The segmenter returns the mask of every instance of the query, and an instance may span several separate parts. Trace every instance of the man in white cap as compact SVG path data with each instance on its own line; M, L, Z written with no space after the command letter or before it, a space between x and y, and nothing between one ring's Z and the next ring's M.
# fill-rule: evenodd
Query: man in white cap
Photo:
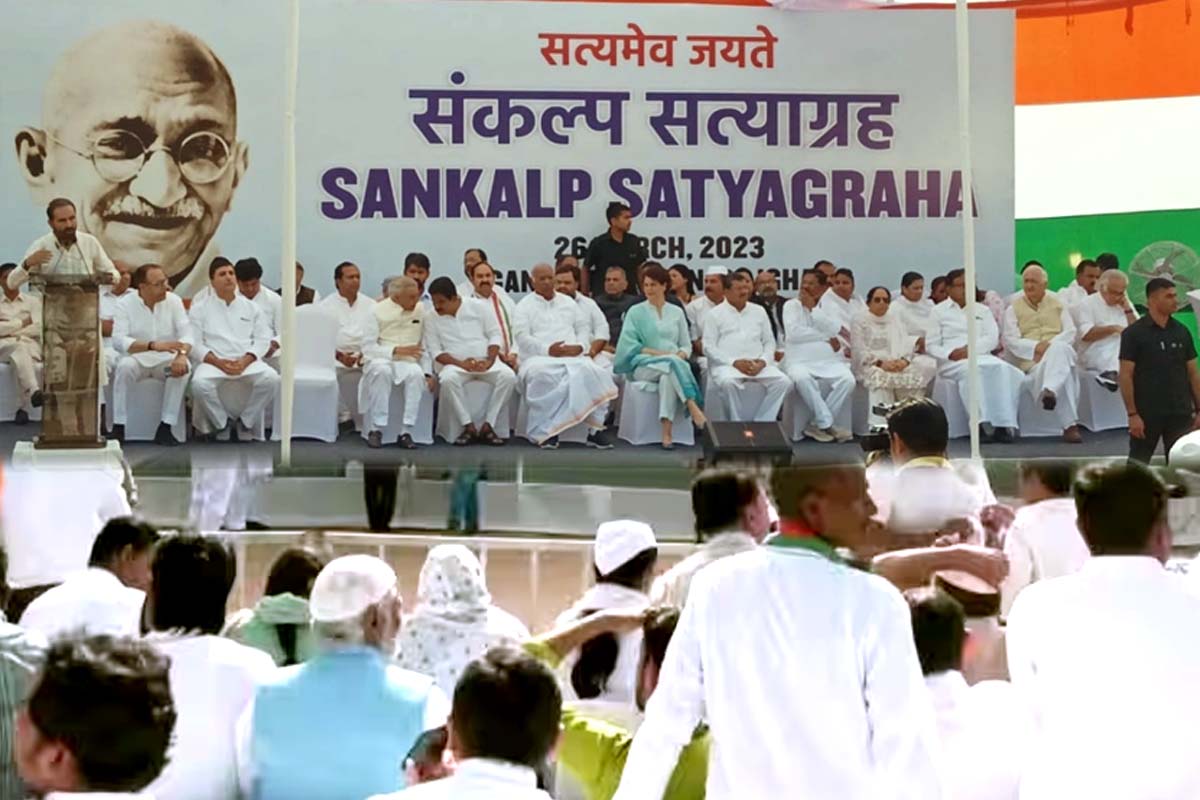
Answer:
M398 791L403 785L402 761L422 732L444 725L450 703L430 678L388 663L401 622L402 605L395 573L387 563L368 555L349 555L330 561L314 580L310 601L313 631L322 651L307 663L279 671L277 679L262 687L239 724L239 778L244 796L265 800L293 800L300 797L357 798Z
M603 523L598 527L594 544L594 567L595 583L574 605L559 616L556 625L567 625L598 610L637 608L648 604L648 592L657 559L657 543L652 528L645 523L633 520L616 520ZM564 661L564 669L569 676L565 689L567 700L592 700L624 706L633 711L642 637L640 629L621 635L618 639L618 654L615 662L593 666L588 658L589 650L587 643L580 650L579 657Z
M704 270L703 285L704 293L695 298L686 306L685 310L691 330L691 334L697 355L703 355L703 347L701 337L705 317L707 313L724 302L726 290L728 286L728 269L722 265L713 265Z

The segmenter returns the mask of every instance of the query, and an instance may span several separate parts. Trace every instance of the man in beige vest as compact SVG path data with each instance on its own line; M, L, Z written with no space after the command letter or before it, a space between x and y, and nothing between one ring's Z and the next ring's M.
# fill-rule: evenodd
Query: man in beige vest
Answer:
M1044 269L1036 265L1028 268L1022 276L1024 293L1014 301L1005 312L1003 339L1005 350L1012 362L1027 374L1023 386L1046 411L1056 411L1062 426L1064 441L1071 443L1083 442L1077 423L1079 386L1075 371L1076 357L1073 345L1076 335L1076 328L1067 306L1060 300L1047 292L1048 277Z
M367 360L359 391L359 406L363 414L365 434L370 447L382 447L382 430L388 426L391 394L394 386L402 386L404 391L403 426L396 443L407 450L416 447L411 432L416 423L422 394L426 387L432 392L436 385L429 356L422 345L424 326L425 306L419 302L420 290L416 281L409 277L397 277L388 284L388 298L377 303L364 325L363 353Z

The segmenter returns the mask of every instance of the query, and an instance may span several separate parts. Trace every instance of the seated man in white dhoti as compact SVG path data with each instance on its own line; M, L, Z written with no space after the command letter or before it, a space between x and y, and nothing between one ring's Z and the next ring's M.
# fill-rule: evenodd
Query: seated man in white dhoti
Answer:
M361 373L364 361L363 349L367 329L374 312L375 301L360 292L361 272L355 263L345 261L335 267L334 278L336 292L317 302L318 307L339 321L335 347L336 368L339 378L339 394L338 417L339 425L347 425L359 413L357 387L351 385L343 390L342 375L348 372Z
M1098 372L1097 383L1112 392L1118 391L1119 354L1122 331L1139 318L1127 296L1128 279L1124 272L1114 269L1103 273L1098 282L1099 289L1077 305L1075 311L1078 328L1077 350L1079 357L1079 364L1088 370Z
M783 317L785 333L782 369L813 416L811 421L804 431L804 436L820 442L847 441L853 437L851 430L835 428L835 422L842 414L855 386L855 380L848 362L833 350L832 342L836 341L841 324L840 317L827 306L821 306L821 273L814 268L803 272L799 296L785 304Z
M364 434L370 447L382 447L382 432L389 424L390 400L393 387L401 385L404 395L403 420L396 444L405 449L416 448L411 432L417 421L422 393L427 389L432 393L436 387L428 352L422 346L426 308L420 301L420 287L413 278L402 276L393 280L389 286L389 298L375 304L372 317L368 319L364 345L366 362L359 392L359 405L364 418Z
M1007 355L1027 376L1025 386L1046 411L1055 411L1062 427L1064 442L1082 443L1077 414L1079 386L1075 372L1076 356L1074 348L1076 329L1070 311L1060 299L1047 293L1048 276L1042 267L1032 266L1023 274L1024 294L1010 305L1005 313L1003 339Z
M179 444L170 430L178 421L189 372L189 356L194 344L192 327L180 297L168 291L168 279L164 270L156 264L145 264L134 272L132 282L135 290L125 294L116 305L112 327L114 345L119 356L113 378L113 437L121 441L124 437L128 414L128 394L137 381L150 378L164 382L160 421L153 440L158 444L171 445Z
M259 307L237 292L236 274L232 265L214 263L210 268L211 297L191 310L190 317L195 343L191 355L194 366L191 388L194 422L203 421L214 428L213 438L219 438L227 432L236 440L241 433L255 439L267 404L278 391L281 376L264 361L271 338L269 321ZM249 399L236 420L231 418L219 395L220 385L230 381L249 385Z
M979 417L984 439L1007 443L1015 440L1019 392L1023 375L1015 366L992 355L999 342L999 332L992 312L983 304L975 303L977 369L980 378ZM936 305L930 330L927 349L938 361L938 377L956 383L964 408L969 410L968 393L968 347L965 274L963 269L953 269L947 275L948 300Z
M3 295L0 299L0 363L8 363L13 367L20 396L20 403L15 415L15 423L28 424L29 414L35 406L40 406L42 393L36 367L42 360L42 346L41 295L31 295L9 287L8 280L10 274L17 266L12 263L0 265L0 285L3 289Z
M281 341L280 336L282 309L282 300L279 294L262 285L263 268L256 258L249 258L236 261L235 268L239 293L247 299L255 303L264 314L269 326L271 339L263 360L278 372L280 364L279 353Z
M424 346L437 371L443 397L439 413L452 415L463 430L453 444L461 446L476 442L497 446L505 444L495 430L502 412L506 411L516 384L516 375L499 357L501 338L499 326L489 307L477 300L465 300L459 296L450 278L440 277L431 282L429 290L435 312L425 318ZM485 383L490 389L483 424L477 430L466 402L465 385L474 382Z
M840 268L836 271L827 291L822 294L819 301L821 307L832 313L839 322L838 338L841 343L840 354L847 360L852 358L850 343L852 322L857 316L867 310L864 301L855 292L855 280L853 272L848 268Z
M585 337L584 341L587 346L587 355L599 365L611 371L613 363L612 354L606 350L610 337L610 328L606 317L594 300L580 292L581 274L578 265L570 263L563 263L555 268L555 283L557 291L574 301L585 325Z
M887 429L886 410L897 401L910 397L923 395L936 370L936 364L928 356L921 362L915 351L915 343L912 337L906 336L898 316L888 312L891 301L890 291L883 287L874 287L867 294L869 311L858 316L852 324L852 346L854 370L862 384L868 389L871 427L874 433Z
M619 394L610 372L588 357L585 343L590 329L572 299L556 292L554 271L550 264L535 265L531 273L534 290L518 304L514 324L522 360L519 373L528 410L527 436L545 449L557 448L559 434L580 423L586 423L594 429L587 437L588 446L604 449L612 448L612 442L603 426L609 404Z
M761 306L748 302L753 290L753 278L745 273L736 273L730 276L725 302L706 313L702 336L710 380L721 396L731 419L737 421L775 421L792 382L775 364L776 343L766 312ZM762 400L756 408L747 407L743 389L751 382L762 384L765 390ZM791 332L792 317L785 317L785 325Z

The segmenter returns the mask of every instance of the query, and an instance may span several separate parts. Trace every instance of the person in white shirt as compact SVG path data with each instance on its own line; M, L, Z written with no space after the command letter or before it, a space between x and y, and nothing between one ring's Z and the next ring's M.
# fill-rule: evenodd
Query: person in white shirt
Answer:
M796 298L784 304L784 354L782 369L813 416L811 422L804 430L804 436L820 442L849 441L853 435L849 430L836 428L834 424L849 402L855 383L850 364L834 350L832 343L839 342L840 317L830 307L821 305L820 273L815 270L806 270L802 276L801 289Z
M339 378L339 395L338 418L341 424L350 422L359 412L357 392L354 383L340 379L345 373L357 371L361 373L364 362L363 349L366 343L365 338L374 313L375 301L360 292L361 272L357 265L347 260L335 266L334 274L335 292L317 303L320 308L333 316L338 322L335 356Z
M59 197L51 200L47 207L47 218L51 232L35 240L28 248L20 264L8 275L7 286L16 289L28 280L31 275L42 274L93 276L102 281L119 283L121 275L95 236L78 230L74 203L68 199Z
M469 297L474 290L474 269L478 264L488 262L487 253L481 248L468 248L463 255L463 264L465 279L455 287L460 297Z
M609 450L613 445L604 425L609 403L617 398L618 391L610 372L590 357L587 344L590 331L575 302L555 290L554 270L549 264L537 264L531 271L534 290L518 303L514 324L522 360L519 373L528 410L527 436L546 450L558 447L558 434L584 421L594 430L587 437L587 446Z
M635 737L615 800L661 797L682 748L705 720L715 744L709 758L706 796L709 800L791 797L920 800L942 797L933 711L925 695L907 607L900 593L886 580L845 565L835 548L861 546L873 510L860 465L778 466L771 475L772 492L781 516L780 534L758 549L716 561L696 575L643 722Z
M42 361L42 309L41 298L9 287L7 279L16 266L10 262L0 266L0 287L3 291L0 297L0 361L10 364L16 377L17 386L21 394L21 403L13 420L18 424L28 424L29 413L43 402L38 368Z
M35 796L46 799L75 797L150 799L150 795L138 794L164 769L177 717L168 660L149 643L128 637L96 637L68 636L51 644L33 687L16 720L13 753L20 776Z
M1078 336L1077 347L1080 365L1088 370L1098 372L1096 380L1104 388L1112 392L1118 391L1119 357L1121 333L1139 317L1127 297L1128 277L1119 270L1108 270L1101 275L1098 284L1098 290L1075 306L1075 317L1078 324Z
M1074 489L1080 529L1093 556L1076 574L1034 583L1019 594L1008 617L1007 640L1010 679L1035 712L1037 730L1031 742L1032 759L1022 779L1021 800L1060 798L1200 798L1200 762L1194 754L1195 725L1200 715L1200 695L1193 689L1200 670L1200 595L1164 567L1173 549L1167 509L1169 490L1146 465L1123 461L1085 467L1076 478Z
M239 259L234 266L237 283L238 293L258 306L268 323L270 331L270 342L263 360L275 370L279 372L282 319L282 299L279 294L262 285L263 268L256 258Z
M1001 585L1001 614L1007 616L1018 594L1032 583L1078 572L1091 556L1079 529L1075 502L1071 495L1073 472L1070 463L1038 460L1021 463L1019 486L1020 495L1024 505L1018 509L1005 537L1003 549L1009 563L1009 574Z
M501 336L501 346L498 358L516 372L519 365L518 358L517 339L513 326L516 315L516 304L496 283L496 274L494 268L484 260L474 265L471 274L472 282L466 292L459 291L461 297L478 300L488 307L495 318L499 327Z
M1101 268L1092 259L1082 259L1075 268L1075 279L1072 283L1056 292L1057 297L1074 313L1076 307L1088 297L1094 294L1097 290L1097 282L1101 275Z
M899 291L893 297L889 313L898 317L906 334L916 339L914 346L918 353L924 353L928 333L931 326L934 304L932 300L924 296L925 281L922 275L914 271L910 271L903 274Z
M269 654L219 636L224 624L226 604L236 576L236 561L231 545L215 537L183 534L164 539L157 547L152 564L152 580L147 602L152 635L147 639L170 658L170 682L178 717L169 763L147 790L158 800L212 800L238 797L238 780L235 740L236 723L259 685L271 678L277 668Z
M753 289L753 279L745 273L736 273L730 277L725 302L705 314L702 336L710 380L721 395L731 420L773 421L777 418L784 399L793 382L775 366L775 340L765 311L761 306L748 302ZM747 382L761 383L766 391L758 408L746 408L742 390ZM784 325L790 329L793 320L788 316Z
M426 288L431 272L431 264L427 255L417 252L413 252L405 255L403 275L414 280L417 284L419 301L429 311L432 306L431 298Z
M1017 367L992 355L999 342L999 331L991 311L984 305L975 303L977 340L976 345L977 353L976 362L980 381L979 404L979 418L986 435L989 427L994 428L995 442L1012 442L1018 423L1017 412L1023 375ZM968 406L968 349L965 274L963 269L954 269L947 274L948 300L935 306L927 347L928 353L938 359L938 378L956 382L964 408Z
M214 437L219 438L227 431L236 436L240 425L245 434L252 437L268 403L278 391L280 376L264 360L270 346L270 323L268 317L253 302L238 294L234 266L214 263L210 268L210 282L214 296L192 308L190 316L195 342L191 355L194 366L191 388L194 417L215 430ZM220 383L233 381L249 385L249 398L236 421L231 418L218 393Z
M703 341L702 336L706 319L709 312L724 303L729 283L729 271L724 265L712 265L703 272L703 294L694 298L687 304L685 311L689 322L696 355L703 356Z
M759 479L749 472L712 469L704 471L692 481L691 498L695 532L702 547L655 579L649 594L652 605L668 605L681 608L685 605L693 576L716 560L753 549L767 537L771 527L770 501Z
M585 325L585 335L584 342L587 346L587 355L599 365L610 371L613 367L613 355L606 350L611 334L607 319L595 300L579 291L581 276L580 269L577 264L561 263L555 270L555 281L556 291L566 296L574 301Z
M867 311L866 305L861 297L855 293L855 278L852 270L848 268L838 268L829 284L829 289L821 295L819 303L821 308L829 311L839 323L838 338L842 345L839 351L840 356L847 360L852 359L851 340L851 330L854 318Z
M359 391L359 406L363 415L363 433L370 448L382 447L382 432L389 424L391 395L394 387L399 386L403 392L403 418L396 444L403 449L416 448L412 433L418 419L422 393L435 391L436 381L432 373L431 355L423 345L427 309L419 300L421 288L413 278L403 275L389 283L389 297L375 304L372 315L366 321L364 344L365 368Z
M96 535L110 519L127 516L132 512L122 484L123 472L106 470L20 467L6 465L0 485L0 531L8 558L8 582L13 590L6 609L7 619L19 620L25 608L34 598L73 574L85 570Z
M1029 738L1032 732L1032 716L1007 681L989 680L969 685L964 673L972 646L963 605L942 589L925 587L904 592L910 607L914 639L929 695L934 707L942 753L941 763L947 800L1017 800L1022 769L1027 758Z
M1024 385L1038 403L1047 411L1055 411L1062 426L1064 441L1077 444L1083 442L1078 426L1078 408L1079 385L1075 370L1076 356L1074 348L1076 328L1069 309L1062 301L1046 294L1047 274L1041 267L1032 266L1023 275L1024 294L1012 303L1005 312L1003 338L1006 354L1026 375Z
M157 444L172 445L179 444L170 430L178 421L189 372L189 355L194 344L191 324L181 298L168 290L168 280L165 271L157 265L147 264L138 268L133 275L134 291L124 295L115 307L113 323L113 342L119 355L113 377L113 436L119 440L123 438L128 416L128 393L138 381L151 378L165 382L160 420L154 439Z
M1200 696L1193 690L1200 667L1200 597L1164 565L1171 555L1172 538L1168 512L1169 489L1145 465L1125 461L1087 466L1075 480L1074 491L1080 530L1093 556L1076 574L1035 583L1021 592L1008 616L1008 665L1013 682L1037 715L1037 731L1031 742L1033 757L1021 782L1021 800L1060 798L1192 798L1200 795L1200 763L1194 752L1195 721L1200 715Z
M516 385L516 376L506 364L499 360L501 341L500 329L490 308L479 301L465 300L458 295L450 278L440 277L431 282L430 291L435 313L425 319L424 346L438 371L438 378L443 397L440 412L452 414L461 431L453 444L465 445L476 441L495 446L505 444L495 430L502 412L506 411ZM489 386L489 396L482 426L477 429L466 403L465 384L478 381Z
M1021 267L1020 275L1022 282L1026 272L1033 267L1037 267L1044 270L1044 266L1039 261L1033 260L1029 260ZM1025 293L1023 288L1004 297L1004 303L1006 309L1009 306ZM1056 296L1056 292L1048 290L1047 293L1050 296Z
M559 738L562 697L551 671L533 656L513 647L496 647L468 665L456 689L451 713L449 744L455 763L452 776L386 795L374 795L373 800L550 800L550 795L538 787L537 769L542 768Z
M598 610L645 606L658 552L656 539L650 525L633 520L617 520L602 523L595 534L593 570L595 582L573 605L558 616L556 625L565 625ZM634 701L641 644L641 630L622 635L616 642L617 657L605 656L605 651L611 651L613 642L610 637L594 640L581 647L578 657L563 662L567 699L590 700L630 708Z
M133 294L130 290L132 283L132 268L124 262L113 261L120 277L116 284L101 286L98 292L98 310L101 326L102 346L105 354L104 361L107 382L111 382L119 356L113 340L114 317L117 304L123 299Z
M69 576L60 584L34 599L22 614L19 624L25 629L37 631L49 639L79 630L88 635L139 636L145 595L151 584L150 562L160 535L152 525L126 517L109 520L96 537L86 570Z
M906 397L923 396L936 371L936 363L929 357L916 353L914 338L907 335L898 316L888 312L892 303L891 293L885 287L877 286L867 292L868 311L854 319L852 326L852 364L859 381L868 390L869 420L873 432L886 431L886 410Z

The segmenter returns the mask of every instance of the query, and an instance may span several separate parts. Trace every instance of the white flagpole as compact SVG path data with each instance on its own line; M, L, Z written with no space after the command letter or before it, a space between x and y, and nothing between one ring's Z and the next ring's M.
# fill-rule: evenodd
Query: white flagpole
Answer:
M282 215L281 269L282 315L280 336L281 350L281 382L280 405L281 466L290 467L294 392L295 348L295 331L296 193L296 162L295 117L298 70L299 28L300 9L299 0L289 0L289 20L285 60L285 106L283 118L284 172Z
M975 238L970 122L970 50L967 0L956 0L955 15L959 132L961 150L963 242L968 340L968 389L967 393L971 459L980 460L979 419L979 402L981 390L977 368L977 327L975 315L976 291Z

